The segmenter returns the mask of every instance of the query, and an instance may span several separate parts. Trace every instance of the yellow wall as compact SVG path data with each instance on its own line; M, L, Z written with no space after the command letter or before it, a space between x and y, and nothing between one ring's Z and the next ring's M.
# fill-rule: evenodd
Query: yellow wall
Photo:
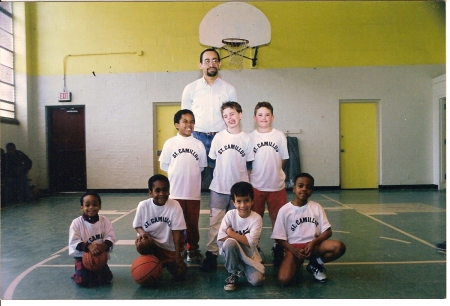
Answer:
M206 13L221 2L66 2L62 3L48 2L27 2L26 6L28 19L29 61L32 75L57 75L63 73L63 58L68 55L143 51L143 56L121 55L88 56L80 58L70 58L67 62L67 74L106 73L116 73L162 71L178 71L195 70L199 52L206 47L199 44L198 26ZM269 45L260 48L258 59L258 68L319 67L436 64L445 64L445 3L424 1L330 1L287 1L283 2L249 2L267 15L272 27L272 40Z

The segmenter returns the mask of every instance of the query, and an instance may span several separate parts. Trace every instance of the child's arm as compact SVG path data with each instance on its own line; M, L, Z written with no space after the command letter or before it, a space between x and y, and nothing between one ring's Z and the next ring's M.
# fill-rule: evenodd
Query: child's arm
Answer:
M308 243L304 249L304 252L307 257L308 257L314 252L315 248L319 245L324 241L328 239L332 236L332 232L331 227L330 227L322 233L316 238L312 240Z
M223 241L229 238L232 238L239 242L239 243L243 245L250 246L250 245L246 236L245 235L241 235L235 232L234 231L231 226L226 229L226 233L228 236L223 239Z
M163 147L160 154L158 161L160 162L160 167L162 171L168 172L169 165L171 161L172 156L171 155L171 150L170 146L171 142L171 139L169 139L164 142Z
M107 219L103 219L105 220L105 233L103 239L103 243L106 244L106 248L105 251L107 251L112 252L113 246L116 241L116 237L111 221Z
M187 268L186 263L185 265L184 259L182 253L182 247L184 243L183 235L183 231L179 230L172 230L172 234L175 246L175 262L177 267L177 271L179 275L182 275L186 272Z
M184 259L182 256L182 247L184 243L183 240L183 235L181 230L172 230L172 233L175 246L176 258L177 260L184 261Z

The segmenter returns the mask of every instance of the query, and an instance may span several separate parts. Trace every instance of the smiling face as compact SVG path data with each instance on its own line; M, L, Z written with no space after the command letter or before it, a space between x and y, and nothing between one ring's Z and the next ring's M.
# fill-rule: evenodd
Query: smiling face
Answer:
M153 184L152 188L149 192L149 196L153 199L153 203L158 206L164 206L167 201L170 194L169 189L169 185L164 181L160 180L156 180Z
M250 195L244 196L237 196L237 194L232 202L238 213L241 218L245 218L249 216L251 213L251 208L253 204L253 200L251 199Z
M295 196L294 200L291 203L297 206L301 206L305 205L308 201L309 197L312 195L314 184L312 180L310 178L306 177L298 177L293 187L293 192Z
M101 205L98 198L96 196L92 195L88 195L83 198L83 203L80 208L81 210L86 216L91 217L96 216L101 208Z
M260 107L256 112L255 116L253 117L256 124L257 124L258 130L260 129L266 131L270 131L271 129L271 125L274 119L274 117L269 109L265 107Z
M178 123L175 123L175 127L178 131L181 136L187 137L191 136L192 132L194 129L195 121L194 117L190 114L183 114L180 119Z
M242 118L242 113L239 113L236 109L228 107L229 108L225 108L222 112L222 116L225 123L228 129L232 129L238 127L239 127L240 121Z

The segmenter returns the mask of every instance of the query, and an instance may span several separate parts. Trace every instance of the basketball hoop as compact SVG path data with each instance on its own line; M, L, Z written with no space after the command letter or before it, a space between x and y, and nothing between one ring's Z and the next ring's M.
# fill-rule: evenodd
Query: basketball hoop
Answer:
M229 61L230 65L239 69L240 71L243 67L243 60L245 51L248 47L248 45L249 41L245 39L235 38L227 38L222 40L222 43L224 43L223 49L227 50L229 55L223 58L230 57Z

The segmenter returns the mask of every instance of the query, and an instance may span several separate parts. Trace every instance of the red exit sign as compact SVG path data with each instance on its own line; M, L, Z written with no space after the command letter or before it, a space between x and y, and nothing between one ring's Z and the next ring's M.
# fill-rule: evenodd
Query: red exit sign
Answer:
M71 93L69 92L60 92L59 95L59 102L71 102Z

